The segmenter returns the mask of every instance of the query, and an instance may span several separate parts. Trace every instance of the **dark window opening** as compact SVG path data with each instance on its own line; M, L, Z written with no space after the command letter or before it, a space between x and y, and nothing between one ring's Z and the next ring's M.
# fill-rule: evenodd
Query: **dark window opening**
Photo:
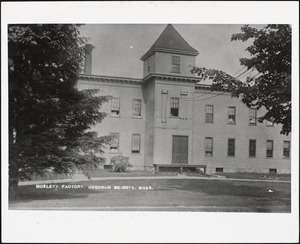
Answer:
M289 158L290 156L290 141L284 141L283 148L283 155L285 158Z
M235 156L235 139L230 138L229 140L228 138L228 156Z
M249 157L256 157L256 140L250 140L249 143Z
M267 150L266 154L268 154L265 156L269 157L273 157L273 141L272 140L268 140L267 143Z
M216 172L224 172L224 169L222 168L218 168L220 167L216 168Z
M275 169L271 168L270 170L269 168L269 173L272 174L276 174L277 173L277 169Z
M179 98L171 98L171 112L170 110L171 116L173 116L178 117L179 113Z

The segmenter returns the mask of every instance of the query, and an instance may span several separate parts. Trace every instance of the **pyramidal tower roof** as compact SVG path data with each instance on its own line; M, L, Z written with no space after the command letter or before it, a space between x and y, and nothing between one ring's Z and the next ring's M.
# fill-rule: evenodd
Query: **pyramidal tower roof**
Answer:
M152 46L142 57L141 60L144 60L143 61L153 53L157 51L178 54L184 54L194 56L198 56L199 52L188 44L184 39L176 30L171 24L168 24L167 26Z

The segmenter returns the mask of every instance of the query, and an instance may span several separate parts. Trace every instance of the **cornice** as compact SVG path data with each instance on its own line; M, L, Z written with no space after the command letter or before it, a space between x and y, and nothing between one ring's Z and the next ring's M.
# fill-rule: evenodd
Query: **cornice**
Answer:
M140 79L133 78L119 77L108 76L92 75L80 74L79 77L79 79L83 80L94 81L106 82L119 83L131 84L140 85L142 84L142 80Z
M150 80L153 79L169 80L174 81L178 81L192 83L196 83L200 81L201 81L201 79L197 77L188 76L184 76L174 75L164 74L152 73L142 79L142 82L145 83Z

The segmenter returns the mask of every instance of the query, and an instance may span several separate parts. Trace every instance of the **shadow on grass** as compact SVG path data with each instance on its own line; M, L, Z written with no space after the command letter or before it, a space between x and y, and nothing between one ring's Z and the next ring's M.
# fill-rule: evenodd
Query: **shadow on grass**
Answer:
M16 200L10 201L10 203L21 203L30 202L38 200L55 200L72 199L76 199L87 198L89 194L97 193L101 193L101 191L94 191L86 189L60 189L62 188L54 189L36 189L35 186L19 186L17 193L17 195Z

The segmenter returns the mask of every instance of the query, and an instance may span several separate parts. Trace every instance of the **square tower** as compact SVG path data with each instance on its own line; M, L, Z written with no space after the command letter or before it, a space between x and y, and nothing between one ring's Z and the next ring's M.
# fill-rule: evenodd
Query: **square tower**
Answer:
M146 77L151 74L166 74L184 76L191 76L191 70L195 65L195 57L200 53L189 45L183 38L175 29L170 23L161 34L156 41L148 51L143 55L141 59L144 63L144 69L143 76Z

